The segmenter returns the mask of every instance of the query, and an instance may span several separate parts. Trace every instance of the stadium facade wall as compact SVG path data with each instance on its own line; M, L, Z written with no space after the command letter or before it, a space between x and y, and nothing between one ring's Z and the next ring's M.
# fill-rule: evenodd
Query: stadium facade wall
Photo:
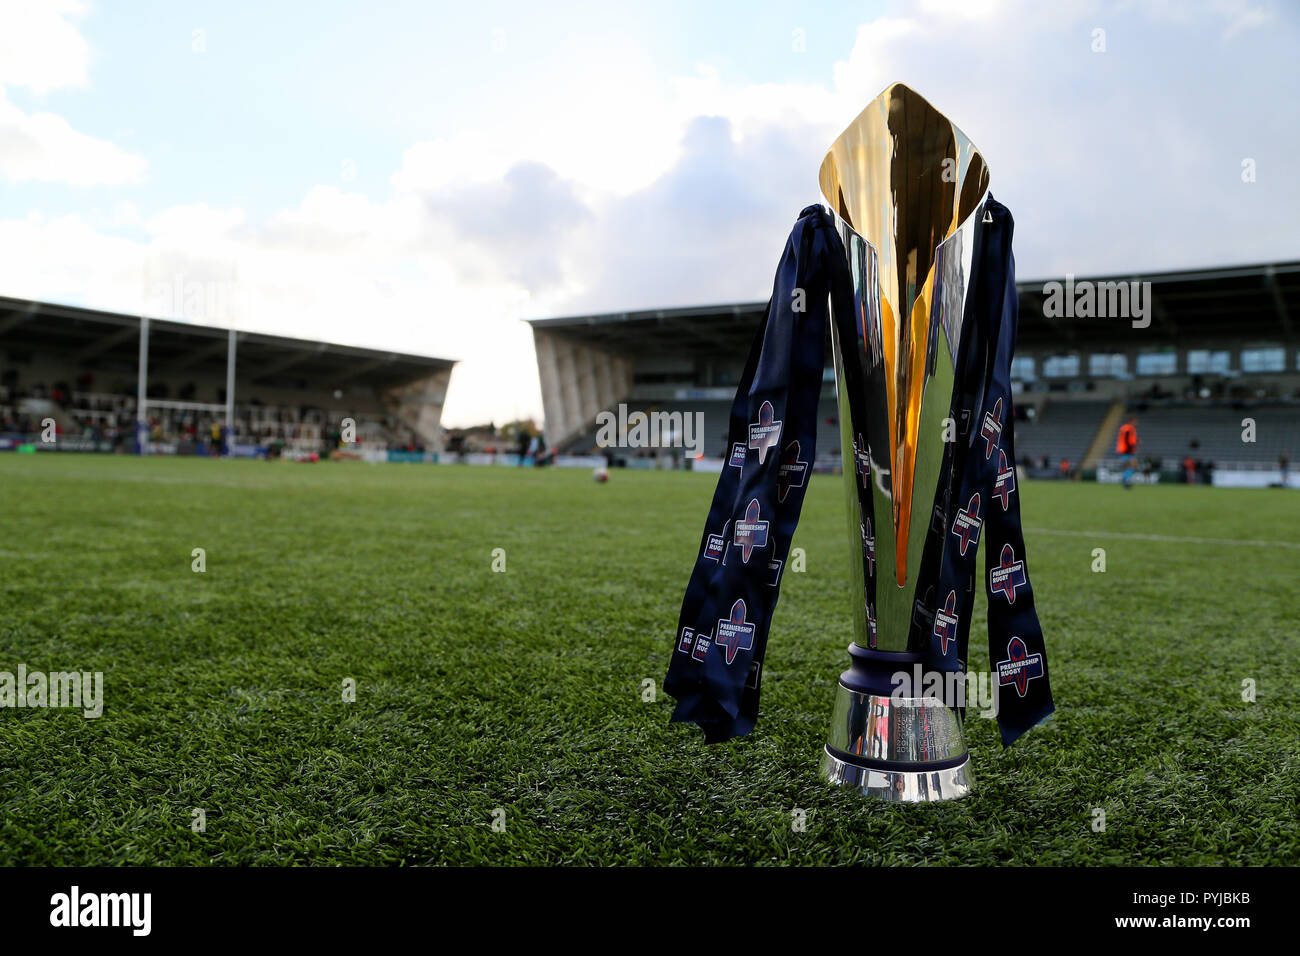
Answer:
M449 368L437 371L414 382L384 390L380 397L385 408L394 415L408 428L422 439L434 453L442 451L444 446L442 429L440 423L451 373Z
M580 343L550 330L534 327L533 331L547 432L551 446L560 447L594 426L596 415L626 399L632 388L632 359Z

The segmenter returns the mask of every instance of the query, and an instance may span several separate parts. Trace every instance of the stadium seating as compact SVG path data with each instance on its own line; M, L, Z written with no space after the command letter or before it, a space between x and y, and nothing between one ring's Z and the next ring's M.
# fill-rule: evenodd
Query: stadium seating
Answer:
M1075 465L1081 463L1104 418L1110 403L1105 401L1049 401L1039 407L1037 416L1032 420L1017 420L1015 424L1015 437L1016 453L1022 463L1027 459L1037 460L1045 456L1049 461L1049 465L1054 466L1064 459Z
M1272 468L1284 450L1293 458L1300 449L1300 409L1290 403L1227 406L1202 403L1201 404L1129 405L1129 411L1139 416L1140 455L1160 460L1165 468L1174 470L1186 455L1215 463L1217 467ZM1253 443L1243 441L1243 420L1248 418L1255 420L1255 439ZM1112 434L1108 448L1113 450L1115 438ZM1198 448L1191 449L1192 441L1198 442Z
M309 406L279 406L259 404L236 404L234 409L235 441L252 445L277 445L294 451L317 452L333 441L342 419L349 416L357 424L355 449L406 447L421 444L417 438L375 403L369 408L327 409ZM135 397L103 392L73 392L61 403L46 398L61 435L108 440L117 444L134 436ZM211 424L225 425L224 411L207 408L180 408L155 405L147 409L154 442L172 444L188 440L206 444ZM0 397L0 425L34 436L38 421L30 415L21 415L17 397L7 393ZM41 387L40 395L53 394Z

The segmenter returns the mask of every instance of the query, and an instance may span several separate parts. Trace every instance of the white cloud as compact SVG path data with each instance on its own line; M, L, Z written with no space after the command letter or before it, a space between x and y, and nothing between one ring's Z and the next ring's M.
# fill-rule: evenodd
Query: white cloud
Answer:
M86 85L90 51L76 24L85 11L85 4L77 0L0 0L0 88L7 86L24 87L39 95L58 88Z
M77 0L0 0L0 176L12 183L53 182L79 186L135 184L143 179L147 165L144 159L108 141L77 131L58 114L46 111L27 112L10 101L5 88L24 88L39 96L56 89L86 86L91 52L76 23L85 12L85 5Z
M987 20L996 18L1005 8L1005 4L1000 0L921 0L919 10L928 17L950 20Z
M1272 10L1251 0L1215 0L1213 5L1215 10L1228 21L1223 35L1226 40L1240 34L1264 26L1274 18Z
M77 186L135 184L143 179L147 166L144 159L109 142L77 131L58 115L47 112L26 113L8 101L0 88L0 174L12 183L32 181L64 183Z
M392 183L403 191L427 192L498 180L521 161L537 162L592 193L624 194L649 184L673 162L684 120L682 103L643 49L605 45L588 48L579 69L550 70L542 81L528 73L529 64L499 66L495 59L484 63L485 70L517 68L518 90L505 97L482 93L483 105L474 123L438 140L414 144L406 153Z
M202 202L170 207L145 220L145 228L149 233L165 241L173 241L188 245L227 241L234 238L234 230L244 222L245 214L239 208L229 209L214 208Z
M392 178L393 185L403 192L430 192L459 185L489 182L500 178L509 167L510 157L480 131L473 130L458 136L415 144L403 153L401 165Z
M66 216L49 219L36 213L20 219L0 220L0 273L3 277L4 295L69 303L104 303L107 307L133 310L138 306L141 284L141 257L138 243L99 231L77 216Z

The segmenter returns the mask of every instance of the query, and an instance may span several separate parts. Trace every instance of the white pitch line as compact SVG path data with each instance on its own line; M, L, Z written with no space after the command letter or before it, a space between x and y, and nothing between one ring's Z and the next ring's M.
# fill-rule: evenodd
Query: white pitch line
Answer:
M1300 542L1247 539L1234 539L1195 537L1103 531L1081 531L1057 529L1027 528L1026 531L1032 534L1042 534L1083 538L1103 537L1171 543L1256 546L1261 547L1300 548Z

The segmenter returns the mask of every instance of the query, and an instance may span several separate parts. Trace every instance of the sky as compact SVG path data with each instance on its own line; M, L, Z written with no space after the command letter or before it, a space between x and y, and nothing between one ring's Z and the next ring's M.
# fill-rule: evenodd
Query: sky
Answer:
M989 161L992 192L1013 211L1019 278L1128 272L1300 259L1300 70L1300 7L1257 0L1138 2L947 0L826 4L745 2L302 2L0 1L0 294L460 359L442 418L448 427L542 415L529 318L767 299L777 259L800 208L818 200L817 170L830 142L890 82L906 82L957 123Z

